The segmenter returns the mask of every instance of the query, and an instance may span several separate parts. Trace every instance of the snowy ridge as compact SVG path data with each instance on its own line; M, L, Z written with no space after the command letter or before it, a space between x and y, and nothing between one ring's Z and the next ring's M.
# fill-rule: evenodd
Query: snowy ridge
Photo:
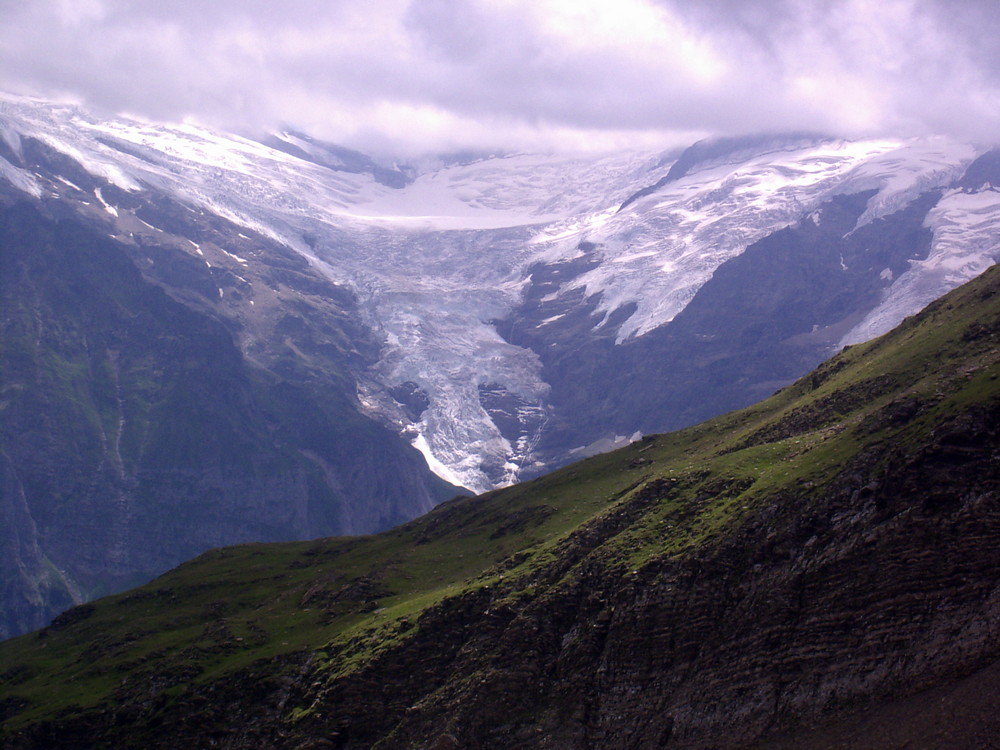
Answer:
M879 189L862 221L867 222L896 210L927 189L951 183L977 154L971 147L935 139L930 141L831 142L752 158L738 165L727 164L691 173L617 213L610 211L546 227L533 241L549 248L539 251L549 258L567 257L582 240L598 244L606 262L577 279L563 291L584 287L587 295L603 293L600 310L608 315L628 303L638 304L638 310L618 329L618 341L641 335L670 321L683 309L720 264L742 252L749 245L776 230L799 220L834 195Z
M521 298L532 263L558 263L578 256L585 241L599 263L560 288L556 294L600 295L599 308L605 319L626 304L637 308L614 332L619 343L672 321L720 265L763 237L810 214L833 195L876 189L862 223L893 212L927 189L950 185L977 154L975 148L943 139L789 142L787 148L747 155L742 161L702 165L618 211L623 199L665 177L673 161L654 151L605 155L514 155L428 168L402 187L388 187L368 173L339 171L240 137L219 135L190 124L167 126L126 119L101 120L71 107L0 94L0 135L11 150L25 138L35 138L73 159L94 176L127 190L163 190L195 209L214 213L295 249L336 282L350 286L357 294L369 324L385 338L383 358L360 390L361 406L395 424L443 478L478 491L515 480L533 460L531 438L506 439L481 402L480 387L500 387L520 400L521 410L543 425L548 391L536 354L505 342L491 322L505 317ZM995 261L1000 240L1000 200L995 192L949 193L927 219L935 234L932 255L896 279L882 304L847 336L845 342L874 336ZM427 395L428 406L415 422L404 416L387 389L413 382ZM36 177L0 159L0 177L36 196L43 192Z
M844 337L840 345L860 343L886 332L945 293L977 276L1000 259L1000 190L989 187L976 192L950 190L928 215L925 224L934 231L931 250L926 260L911 261L911 270L898 278L890 287L880 305Z

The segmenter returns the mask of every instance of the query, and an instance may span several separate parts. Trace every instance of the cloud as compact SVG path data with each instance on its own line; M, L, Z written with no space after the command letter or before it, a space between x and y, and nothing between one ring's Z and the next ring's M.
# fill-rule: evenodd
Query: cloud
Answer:
M216 125L247 130L292 124L349 145L399 151L474 148L613 147L682 142L698 134L811 129L845 134L945 132L982 141L995 141L1000 123L1000 17L992 2L945 3L928 0L760 0L756 2L652 0L481 0L301 0L280 4L258 0L32 0L0 0L0 86L14 91L79 98L93 106L159 119L192 117Z

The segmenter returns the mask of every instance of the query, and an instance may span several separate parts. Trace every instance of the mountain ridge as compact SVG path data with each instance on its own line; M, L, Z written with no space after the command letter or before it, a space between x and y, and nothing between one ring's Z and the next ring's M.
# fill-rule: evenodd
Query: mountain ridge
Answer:
M832 138L806 133L790 133L781 135L761 134L752 136L702 139L683 151L672 164L668 172L654 184L640 189L626 198L617 209L619 213L637 200L652 194L669 183L683 178L694 170L728 162L733 163L766 153L770 150L793 150L804 143L813 145Z
M718 267L761 239L799 221L836 196L877 190L859 224L890 215L927 192L951 187L982 149L941 139L845 141L772 136L701 143L678 155L655 152L603 155L517 155L444 163L413 175L402 188L378 183L369 157L353 155L351 171L325 167L254 142L196 128L100 118L33 100L6 98L3 126L10 144L40 142L92 177L84 194L67 192L58 168L45 180L5 159L4 173L30 192L52 191L68 201L101 203L91 189L107 181L128 194L152 190L198 212L216 214L297 252L322 274L357 296L367 325L383 342L381 361L359 385L377 418L421 450L435 470L450 481L480 491L548 469L572 457L569 451L622 433L588 431L582 422L566 438L535 434L538 411L550 413L549 394L567 383L547 383L535 351L510 345L489 321L505 321L520 307L531 269L575 262L586 245L596 265L554 290L553 312L531 321L543 349L560 338L545 339L558 315L571 314L584 322L578 335L598 340L611 330L616 347L630 341L644 347L647 333L669 326ZM851 335L857 340L879 334L994 259L996 210L987 191L974 198L946 194L928 216L933 235L927 261L881 282L886 291ZM421 390L428 405L416 420L390 394L400 388ZM677 177L651 197L615 211L637 188L670 174ZM750 142L734 163L703 161L717 150L728 151ZM479 388L511 394L511 404L501 412ZM663 413L655 430L678 426L671 413ZM517 431L500 424L519 420L520 405L528 410ZM309 141L335 161L336 147ZM760 153L776 137L783 150ZM526 452L517 447L523 437L536 447Z

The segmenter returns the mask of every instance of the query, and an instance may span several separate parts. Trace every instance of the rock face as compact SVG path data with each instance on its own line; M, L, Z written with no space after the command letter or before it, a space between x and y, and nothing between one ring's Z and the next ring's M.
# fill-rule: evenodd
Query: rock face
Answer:
M753 517L731 538L679 561L658 561L627 577L592 563L554 595L520 606L496 608L496 595L471 596L421 623L423 637L359 677L334 684L321 698L318 712L337 717L351 730L346 747L365 747L385 737L383 746L582 748L746 748L763 736L809 726L824 718L918 691L987 667L1000 656L1000 561L995 552L1000 533L1000 469L998 465L1000 406L964 415L939 427L932 442L910 457L890 450L853 458L829 494L776 498L783 506ZM614 528L590 528L562 553L584 557ZM562 572L549 569L538 576L537 586Z
M1000 647L1000 271L995 268L875 342L850 348L764 403L673 435L657 436L508 490L444 504L421 519L374 538L217 551L140 590L71 611L43 632L0 647L0 677L8 693L3 740L12 748L40 748L87 736L79 746L214 744L225 747L454 748L760 748L851 747L992 747L1000 727L995 690ZM83 652L94 657L89 667L70 670ZM952 711L964 718L961 727L948 722Z
M508 614L508 621L469 635L462 651L471 655L448 664L450 690L440 691L432 702L399 718L398 747L432 736L447 716L459 746L547 747L552 736L576 747L745 747L760 736L881 697L902 694L987 665L995 658L1000 610L1000 571L995 544L1000 535L996 464L998 409L966 416L944 427L938 441L877 480L863 460L849 467L844 486L832 497L796 508L795 519L768 516L752 519L736 538L681 563L648 566L626 587L599 575L585 577L555 600ZM462 674L482 673L489 666L490 677L470 694L460 687ZM965 474L962 469L976 463L994 467L983 473ZM510 725L487 708L501 705ZM488 662L471 656L486 653Z
M49 209L13 197L0 203L0 371L4 372L0 434L0 504L5 521L0 557L5 571L0 611L0 636L6 637L42 626L67 605L140 583L211 547L240 542L302 538L382 529L412 517L450 494L450 489L430 474L420 454L360 413L351 393L351 368L361 367L365 356L357 346L377 347L351 327L350 296L316 276L294 255L281 267L264 268L286 287L317 285L323 302L311 306L303 293L273 322L275 329L254 351L241 352L232 320L214 313L209 303L244 283L153 242L115 240L57 205Z

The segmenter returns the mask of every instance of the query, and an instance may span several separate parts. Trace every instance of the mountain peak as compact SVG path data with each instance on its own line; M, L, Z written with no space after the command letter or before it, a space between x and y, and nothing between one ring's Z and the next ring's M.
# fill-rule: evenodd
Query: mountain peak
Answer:
M672 164L667 174L655 183L643 188L626 198L618 208L619 212L639 199L654 193L664 186L698 170L726 164L733 164L776 151L795 150L818 144L833 139L817 134L803 132L782 134L758 134L742 136L705 138L686 148Z

